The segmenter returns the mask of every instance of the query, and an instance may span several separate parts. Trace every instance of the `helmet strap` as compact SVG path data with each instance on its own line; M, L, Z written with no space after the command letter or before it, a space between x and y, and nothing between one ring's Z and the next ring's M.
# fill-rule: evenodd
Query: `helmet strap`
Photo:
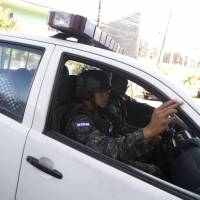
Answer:
M96 108L100 107L96 104L95 96L95 92L93 92L90 97L89 100L94 104L95 108Z

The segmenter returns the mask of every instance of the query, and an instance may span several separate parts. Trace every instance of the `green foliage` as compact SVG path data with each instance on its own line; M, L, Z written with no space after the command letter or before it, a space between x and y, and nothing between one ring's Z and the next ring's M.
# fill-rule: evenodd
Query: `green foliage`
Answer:
M71 60L68 60L65 64L66 67L68 68L70 76L71 75L77 75L84 71L89 70L95 70L99 69L95 67L90 65L75 61Z
M173 72L173 68L170 66L159 65L158 68L158 69L161 73L165 75L169 75Z
M188 74L184 81L182 82L185 84L189 84L187 85L193 86L195 83L196 82L199 80L200 80L200 76L199 76L196 74Z
M17 22L11 15L12 15L11 9L6 8L2 8L0 5L0 30L9 31L14 30L12 29L16 30L16 26Z
M82 72L82 71L85 66L83 63L78 62L70 60L64 65L66 65L68 69L70 74L72 75L76 75Z

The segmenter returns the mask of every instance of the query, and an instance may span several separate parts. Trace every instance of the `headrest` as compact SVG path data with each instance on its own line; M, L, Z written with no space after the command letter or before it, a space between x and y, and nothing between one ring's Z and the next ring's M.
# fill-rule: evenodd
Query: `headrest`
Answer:
M61 80L60 87L58 90L57 97L56 99L59 104L70 104L74 101L75 95L76 78L78 78L74 75L69 75L67 76L63 76L65 77Z
M14 84L19 84L21 85L29 83L30 79L32 78L31 75L30 71L24 68L21 68L17 69L18 70L12 72L13 80Z
M12 80L15 90L15 95L23 101L25 102L27 98L28 94L30 90L30 87L32 82L33 74L28 70L24 68L21 68L17 70L12 72Z

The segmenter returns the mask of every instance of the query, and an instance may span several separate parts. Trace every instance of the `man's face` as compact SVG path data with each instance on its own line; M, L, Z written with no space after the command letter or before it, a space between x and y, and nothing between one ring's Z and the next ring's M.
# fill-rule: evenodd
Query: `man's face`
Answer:
M100 92L95 92L94 99L95 97L95 104L101 108L106 108L108 103L109 97L109 92L107 91L98 91Z
M113 92L118 95L124 95L125 94L127 89L128 81L123 79L124 80L120 80L120 78L118 81L114 83L112 81L112 92Z

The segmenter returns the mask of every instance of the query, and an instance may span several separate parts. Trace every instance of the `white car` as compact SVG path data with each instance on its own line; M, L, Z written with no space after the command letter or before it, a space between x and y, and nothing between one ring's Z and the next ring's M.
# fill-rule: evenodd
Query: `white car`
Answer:
M52 38L42 38L4 33L0 33L0 126L1 130L0 139L0 200L74 200L113 200L139 200L200 199L200 144L199 140L200 132L200 108L186 95L174 85L149 68L140 64L137 60L109 51L83 44ZM162 180L130 166L101 154L65 136L55 128L60 119L59 114L73 101L74 81L75 75L69 74L71 69L65 70L72 65L79 69L87 65L110 71L118 72L152 92L163 101L171 99L177 99L184 102L177 116L178 124L171 128L173 133L168 133L168 143L172 144L170 148L170 159L165 155L169 165L165 166L170 170L171 180Z

